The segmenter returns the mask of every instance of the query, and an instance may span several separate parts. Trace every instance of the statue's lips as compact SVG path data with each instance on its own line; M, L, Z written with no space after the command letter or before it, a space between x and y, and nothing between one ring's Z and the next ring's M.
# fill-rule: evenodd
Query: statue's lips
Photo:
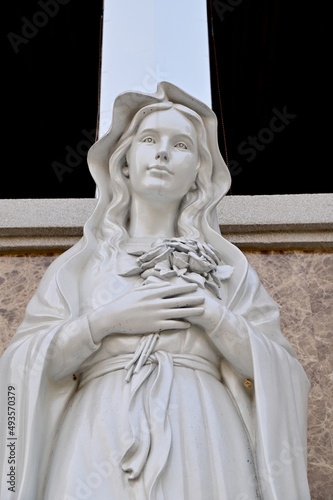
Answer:
M173 175L172 171L166 166L162 165L154 165L149 167L148 166L148 171L152 172L153 173L167 173L171 175Z

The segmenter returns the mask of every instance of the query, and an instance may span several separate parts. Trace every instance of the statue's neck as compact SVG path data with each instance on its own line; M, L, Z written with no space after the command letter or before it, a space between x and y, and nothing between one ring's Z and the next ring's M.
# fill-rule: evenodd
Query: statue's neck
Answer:
M175 224L178 213L179 204L178 202L173 204L152 203L133 196L130 212L130 219L128 232L131 237L140 238L149 238L153 239L173 237L175 236Z

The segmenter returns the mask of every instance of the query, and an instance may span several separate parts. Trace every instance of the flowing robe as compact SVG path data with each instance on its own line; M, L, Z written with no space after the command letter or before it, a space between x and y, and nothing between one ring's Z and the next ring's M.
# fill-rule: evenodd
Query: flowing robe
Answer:
M109 262L109 268L99 270L106 275L99 294L97 283L88 289L84 277L78 281L83 262L93 262L92 251L84 240L64 254L49 268L27 309L25 319L1 360L1 378L3 386L14 385L17 396L16 498L23 500L48 500L64 495L66 499L95 498L99 500L131 498L155 500L181 499L272 500L306 500L310 499L306 476L306 409L309 386L307 378L292 349L280 332L278 308L261 285L256 273L247 263L232 276L224 291L224 300L227 310L213 332L201 333L194 329L162 335L149 362L131 383L126 384L124 368L140 337L114 336L97 345L92 341L86 312L96 306L94 296L101 303L124 292L124 287L133 285L129 279L118 276L115 262ZM246 387L246 374L239 372L225 351L223 337L232 337L241 330L249 341L254 369L252 387ZM6 451L3 445L1 499L12 499L6 483L7 464ZM2 439L6 436L7 418L2 411L0 428ZM2 391L2 409L7 395Z

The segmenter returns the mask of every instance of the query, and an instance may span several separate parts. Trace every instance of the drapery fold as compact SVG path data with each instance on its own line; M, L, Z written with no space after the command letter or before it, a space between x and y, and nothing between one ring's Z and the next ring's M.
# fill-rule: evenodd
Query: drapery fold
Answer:
M167 462L172 438L172 432L168 418L169 399L173 381L173 366L178 366L203 371L220 380L220 374L218 368L204 358L194 355L178 355L158 350L148 358L145 364L130 380L131 388L131 397L128 412L128 416L132 433L132 442L122 457L121 466L129 481L137 479L141 473L150 454L150 463L154 465L146 472L146 479L148 486L149 494L148 499L158 498L158 479ZM132 355L123 355L101 361L83 373L80 380L79 389L82 390L90 381L114 371L124 369ZM158 371L148 397L148 405L145 404L145 382L154 371Z

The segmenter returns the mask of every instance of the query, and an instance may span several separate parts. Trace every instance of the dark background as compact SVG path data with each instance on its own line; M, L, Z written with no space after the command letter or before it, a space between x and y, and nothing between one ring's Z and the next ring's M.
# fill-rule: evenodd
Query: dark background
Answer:
M219 118L219 139L222 153L226 158L221 113L222 105L228 158L233 180L231 195L318 193L331 192L330 159L324 149L330 144L322 139L328 121L322 120L327 106L321 84L326 78L318 55L323 53L320 29L316 30L316 9L309 10L303 2L286 0L207 0L211 54L211 68L213 108ZM58 11L51 14L36 15L49 0L17 0L7 4L3 38L4 44L3 87L4 117L2 129L4 133L3 169L0 198L58 198L93 197L96 190L86 165L86 151L96 126L98 105L100 34L103 1L84 2L77 0L62 0L63 4L50 0ZM278 132L267 130L276 111L293 116L283 128ZM258 141L251 147L249 141Z

